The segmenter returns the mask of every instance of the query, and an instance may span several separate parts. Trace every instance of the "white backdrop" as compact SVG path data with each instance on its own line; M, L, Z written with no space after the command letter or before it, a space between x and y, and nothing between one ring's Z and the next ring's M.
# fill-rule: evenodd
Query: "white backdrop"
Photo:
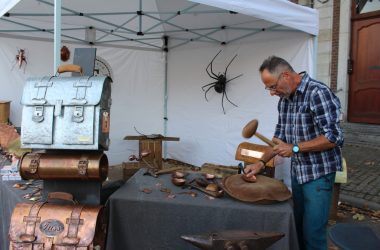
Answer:
M171 51L169 55L168 136L180 136L180 142L167 142L168 157L182 160L199 166L206 162L225 165L236 165L235 154L238 144L246 140L241 135L241 131L247 122L255 118L259 120L258 132L272 139L277 117L277 105L278 97L273 97L265 90L258 71L263 60L272 55L276 55L282 57L290 62L295 70L299 72L305 70L311 73L312 67L312 38L308 35L300 33L295 33L290 36L282 36L278 33L262 33L253 39L251 43L219 48L214 47L192 48ZM227 93L230 100L239 106L234 108L225 98L224 105L227 114L223 114L221 105L222 95L217 93L212 88L208 93L209 103L205 99L201 86L214 81L206 73L205 68L220 49L224 49L214 61L214 73L224 72L225 68L234 55L239 54L227 71L227 80L242 73L243 76L227 84ZM247 141L264 144L253 138Z
M164 58L162 52L152 52L99 47L96 54L103 58L111 65L114 75L112 87L111 126L110 133L111 145L107 155L111 164L117 164L127 160L129 155L137 152L139 144L135 141L127 141L123 140L124 135L136 134L133 128L134 126L145 133L163 133L163 120ZM53 70L53 42L46 42L4 38L0 37L0 74L2 78L0 85L0 100L12 100L10 119L16 126L21 126L22 109L20 102L25 81L30 76L40 76L51 75ZM26 68L18 69L15 57L19 48L26 49L26 57L27 63ZM72 45L62 44L70 47L72 60L75 47L85 47L81 45Z

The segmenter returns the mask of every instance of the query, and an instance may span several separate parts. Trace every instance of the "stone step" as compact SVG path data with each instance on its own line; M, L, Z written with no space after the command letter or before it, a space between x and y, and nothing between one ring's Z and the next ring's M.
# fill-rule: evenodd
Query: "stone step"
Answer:
M360 146L366 146L371 147L380 148L380 125L365 124L355 123L349 123L345 122L347 123L342 123L342 127L344 132L345 144L355 145Z

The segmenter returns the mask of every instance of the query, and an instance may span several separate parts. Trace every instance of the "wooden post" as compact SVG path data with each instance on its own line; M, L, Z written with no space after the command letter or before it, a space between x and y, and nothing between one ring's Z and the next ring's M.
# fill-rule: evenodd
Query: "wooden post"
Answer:
M147 138L150 136L127 136L123 138L125 139L123 140L139 140L139 153L140 155L143 150L147 150L151 152L151 154L143 158L142 164L144 164L144 161L153 167L157 168L158 169L162 169L163 167L162 152L162 142L165 141L179 141L179 137L168 137L158 136L154 138Z

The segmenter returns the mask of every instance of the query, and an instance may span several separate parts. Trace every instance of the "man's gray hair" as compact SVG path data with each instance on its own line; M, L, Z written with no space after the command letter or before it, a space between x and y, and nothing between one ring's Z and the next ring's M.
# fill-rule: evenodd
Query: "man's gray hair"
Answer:
M264 60L264 61L260 67L259 70L261 73L266 69L272 74L277 75L285 71L289 71L294 72L293 68L292 67L287 61L282 58L275 56L271 56Z

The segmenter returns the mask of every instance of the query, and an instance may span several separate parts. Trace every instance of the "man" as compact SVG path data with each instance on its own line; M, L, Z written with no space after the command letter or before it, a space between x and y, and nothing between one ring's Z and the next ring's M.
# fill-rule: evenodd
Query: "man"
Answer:
M258 163L249 165L244 169L248 177L252 177L260 172L268 161L276 155L284 157L291 157L291 164L292 188L294 207L294 213L300 249L327 249L326 230L329 214L329 210L336 171L342 171L341 154L341 147L343 143L343 134L340 125L340 104L339 100L326 85L313 79L306 73L297 74L288 62L281 58L275 56L271 56L263 62L259 70L266 90L270 91L270 94L279 96L278 109L279 115L273 140L277 145L266 152Z

